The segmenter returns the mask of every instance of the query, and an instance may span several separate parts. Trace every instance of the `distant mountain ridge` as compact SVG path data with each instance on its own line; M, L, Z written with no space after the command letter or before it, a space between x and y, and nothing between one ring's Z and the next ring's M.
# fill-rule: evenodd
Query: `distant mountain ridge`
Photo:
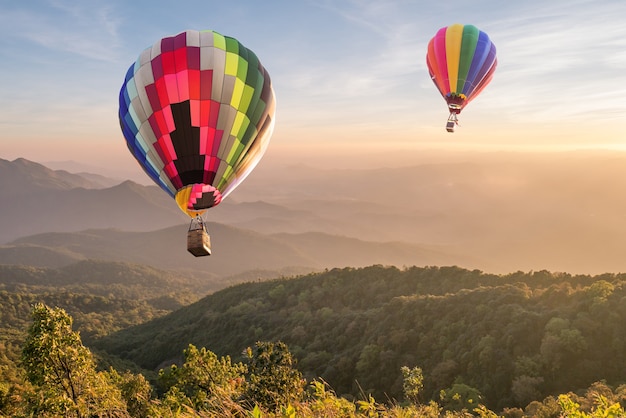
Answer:
M0 193L3 197L0 201L0 244L24 236L45 232L70 231L79 231L89 228L118 228L133 231L146 231L173 225L182 221L185 217L164 193L155 186L142 186L130 181L126 181L109 187L110 181L101 176L72 174L62 170L51 170L40 164L20 158L13 161L0 160Z
M103 188L102 183L88 179L84 176L73 174L63 170L52 170L41 164L27 160L23 158L19 158L11 161L0 159L0 188L4 193L28 192L34 189L38 191L43 190L69 190L75 188Z
M284 271L306 272L341 266L362 266L374 264L410 265L415 264L448 264L470 260L457 254L453 255L441 247L399 242L372 242L343 235L343 221L329 216L318 216L309 209L291 209L265 201L245 202L228 201L210 211L212 215L233 225L209 222L214 256L197 259L186 251L186 218L167 195L156 187L140 185L131 181L125 181L110 187L104 187L102 181L92 181L85 175L70 174L62 170L51 170L40 164L21 159L11 162L2 159L3 194L17 197L3 200L0 225L4 227L0 234L7 243L0 246L0 264L17 264L44 267L61 267L85 260L103 260L136 263L164 269L205 271L213 276L225 277L234 276L249 277L246 272L258 270L279 272ZM274 232L288 230L298 224L305 232L296 233ZM246 225L263 231L257 232L246 230ZM320 228L334 233L320 232Z
M87 230L74 233L46 233L20 238L0 247L0 264L20 264L41 267L60 267L83 260L94 259L135 263L169 270L206 272L219 277L233 276L258 269L280 272L289 269L300 272L318 271L327 268L380 264L385 265L438 265L464 261L468 263L473 261L439 248L407 243L378 243L320 233L286 234L264 234L216 223L208 223L212 242L213 256L196 258L186 251L186 239L187 225L183 224L155 231L143 232L131 232L114 229Z
M596 274L626 270L623 250L626 246L626 192L626 152L542 153L516 153L464 154L437 159L430 154L413 165L363 168L336 168L296 165L283 161L261 165L221 204L207 212L208 221L254 232L274 239L297 238L303 256L326 252L325 258L345 262L359 258L338 259L347 252L333 250L342 237L380 245L376 252L379 259L397 243L400 254L403 243L433 253L414 258L414 263L449 262L464 267L499 273L521 270L546 270ZM19 159L12 162L0 160L0 245L19 238L47 232L79 232L94 229L113 229L132 232L152 232L189 222L169 196L155 186L145 186L129 181L106 185L106 180L88 174L78 175ZM325 240L316 241L314 233L325 234L333 244L315 245ZM65 252L66 262L74 256ZM246 257L255 258L254 250Z

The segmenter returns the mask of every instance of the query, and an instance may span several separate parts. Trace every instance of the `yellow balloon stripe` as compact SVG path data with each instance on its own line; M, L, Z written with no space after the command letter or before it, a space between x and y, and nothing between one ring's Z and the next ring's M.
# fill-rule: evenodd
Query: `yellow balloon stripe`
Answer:
M235 78L234 82L232 98L231 99L231 106L241 112L240 105L244 93L245 83L241 79Z
M233 130L231 132L232 135L236 136L239 141L241 141L250 123L250 120L245 113L238 113L233 126Z
M200 211L193 211L188 209L188 203L192 189L192 185L188 185L181 189L176 193L175 198L177 204L180 209L189 216L193 218L194 217L205 212L204 210Z
M239 139L239 135L238 137L239 131L246 118L244 113L238 112L237 113L234 119L229 135L233 136Z
M244 113L247 113L254 94L256 90L252 87L248 85L244 85L243 89L242 96L238 110Z
M459 64L464 25L460 24L453 24L446 29L446 52L448 73L450 88L451 93L457 93L457 87Z
M226 40L224 36L216 32L213 32L214 37L213 44L216 47L223 50L226 50Z
M224 74L229 75L236 76L239 62L239 56L236 54L231 52L227 52L226 55L226 61Z

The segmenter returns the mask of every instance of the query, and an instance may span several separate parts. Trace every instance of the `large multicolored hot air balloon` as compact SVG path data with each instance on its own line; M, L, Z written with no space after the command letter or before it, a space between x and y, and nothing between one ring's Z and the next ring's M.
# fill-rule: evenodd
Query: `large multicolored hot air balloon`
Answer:
M471 25L454 24L450 26L441 28L429 42L426 60L431 78L448 105L450 113L446 127L449 132L454 132L454 127L458 122L458 115L470 101L474 99L486 86L491 80L497 65L496 48L486 33Z
M216 205L239 185L257 164L267 148L274 127L275 97L269 75L255 54L235 39L212 31L189 31L164 38L142 52L137 60L128 70L119 95L119 120L128 148L151 179L173 198L183 211L203 225L199 216L207 209Z

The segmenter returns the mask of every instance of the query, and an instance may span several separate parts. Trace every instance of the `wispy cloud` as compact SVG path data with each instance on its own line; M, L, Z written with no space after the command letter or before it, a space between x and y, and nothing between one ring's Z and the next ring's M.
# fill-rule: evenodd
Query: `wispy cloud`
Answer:
M217 2L212 0L189 0L180 5L162 0L80 0L29 0L0 3L0 120L5 136L70 136L83 129L83 136L93 135L92 125L102 132L110 126L110 136L120 136L116 122L117 95L126 70L142 50L161 37L189 29L213 29L237 38L256 52L271 76L277 95L277 133L333 139L336 132L359 132L359 140L374 142L404 130L416 136L446 135L438 119L447 117L445 104L428 76L425 63L426 45L438 28L454 23L471 23L490 34L498 49L499 66L492 83L462 116L475 124L472 131L493 143L515 142L524 135L538 138L566 122L583 135L595 135L599 124L621 118L626 107L626 24L626 2L622 0L530 0L522 2L452 0L426 3L413 0L290 0ZM609 142L624 141L618 130L603 131ZM495 132L494 124L501 124L501 131Z
M427 75L423 61L424 52L418 36L420 26L413 21L408 21L399 8L398 2L356 1L324 1L308 2L311 10L319 10L324 20L333 23L330 27L316 26L314 22L309 29L319 31L320 37L313 35L313 41L320 39L319 47L311 46L311 39L295 38L289 40L294 45L305 45L305 47L289 47L284 49L298 50L298 58L288 63L289 71L280 75L279 89L293 98L291 107L282 111L296 116L299 124L304 119L311 123L366 125L380 119L380 114L407 109L407 101L414 100L416 87L420 82L420 74L430 84ZM308 36L304 30L302 36Z
M619 80L624 77L615 69L626 68L626 25L615 25L614 16L626 16L626 3L617 1L600 3L589 1L568 2L553 2L519 6L515 13L500 16L491 23L490 30L498 48L499 68L490 89L491 94L488 106L504 109L510 117L528 121L537 120L576 119L585 114L598 118L615 119L615 114L610 110L618 101L626 108L626 87ZM608 104L606 98L615 93L614 104Z
M4 37L10 36L14 39L20 39L24 42L33 44L44 48L50 51L67 52L89 59L101 61L113 61L116 57L116 49L120 43L119 29L121 20L106 2L88 1L80 2L56 0L38 4L35 8L28 2L15 2L11 8L5 6L0 14L0 31Z

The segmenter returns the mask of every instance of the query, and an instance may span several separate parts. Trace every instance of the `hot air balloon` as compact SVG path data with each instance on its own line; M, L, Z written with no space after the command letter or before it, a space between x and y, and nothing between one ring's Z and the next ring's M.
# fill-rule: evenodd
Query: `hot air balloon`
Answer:
M497 65L496 50L488 35L472 25L453 24L453 25L439 29L435 36L429 41L426 61L431 78L446 102L450 113L446 126L447 132L454 132L454 128L458 121L458 114L490 83Z
M235 39L210 30L204 31L189 30L170 37L165 37L143 51L127 73L119 95L119 122L129 150L150 178L176 201L181 210L192 218L188 234L188 250L196 256L211 255L210 242L202 216L205 210L217 205L237 187L255 167L267 149L274 125L275 97L269 75L255 54Z

